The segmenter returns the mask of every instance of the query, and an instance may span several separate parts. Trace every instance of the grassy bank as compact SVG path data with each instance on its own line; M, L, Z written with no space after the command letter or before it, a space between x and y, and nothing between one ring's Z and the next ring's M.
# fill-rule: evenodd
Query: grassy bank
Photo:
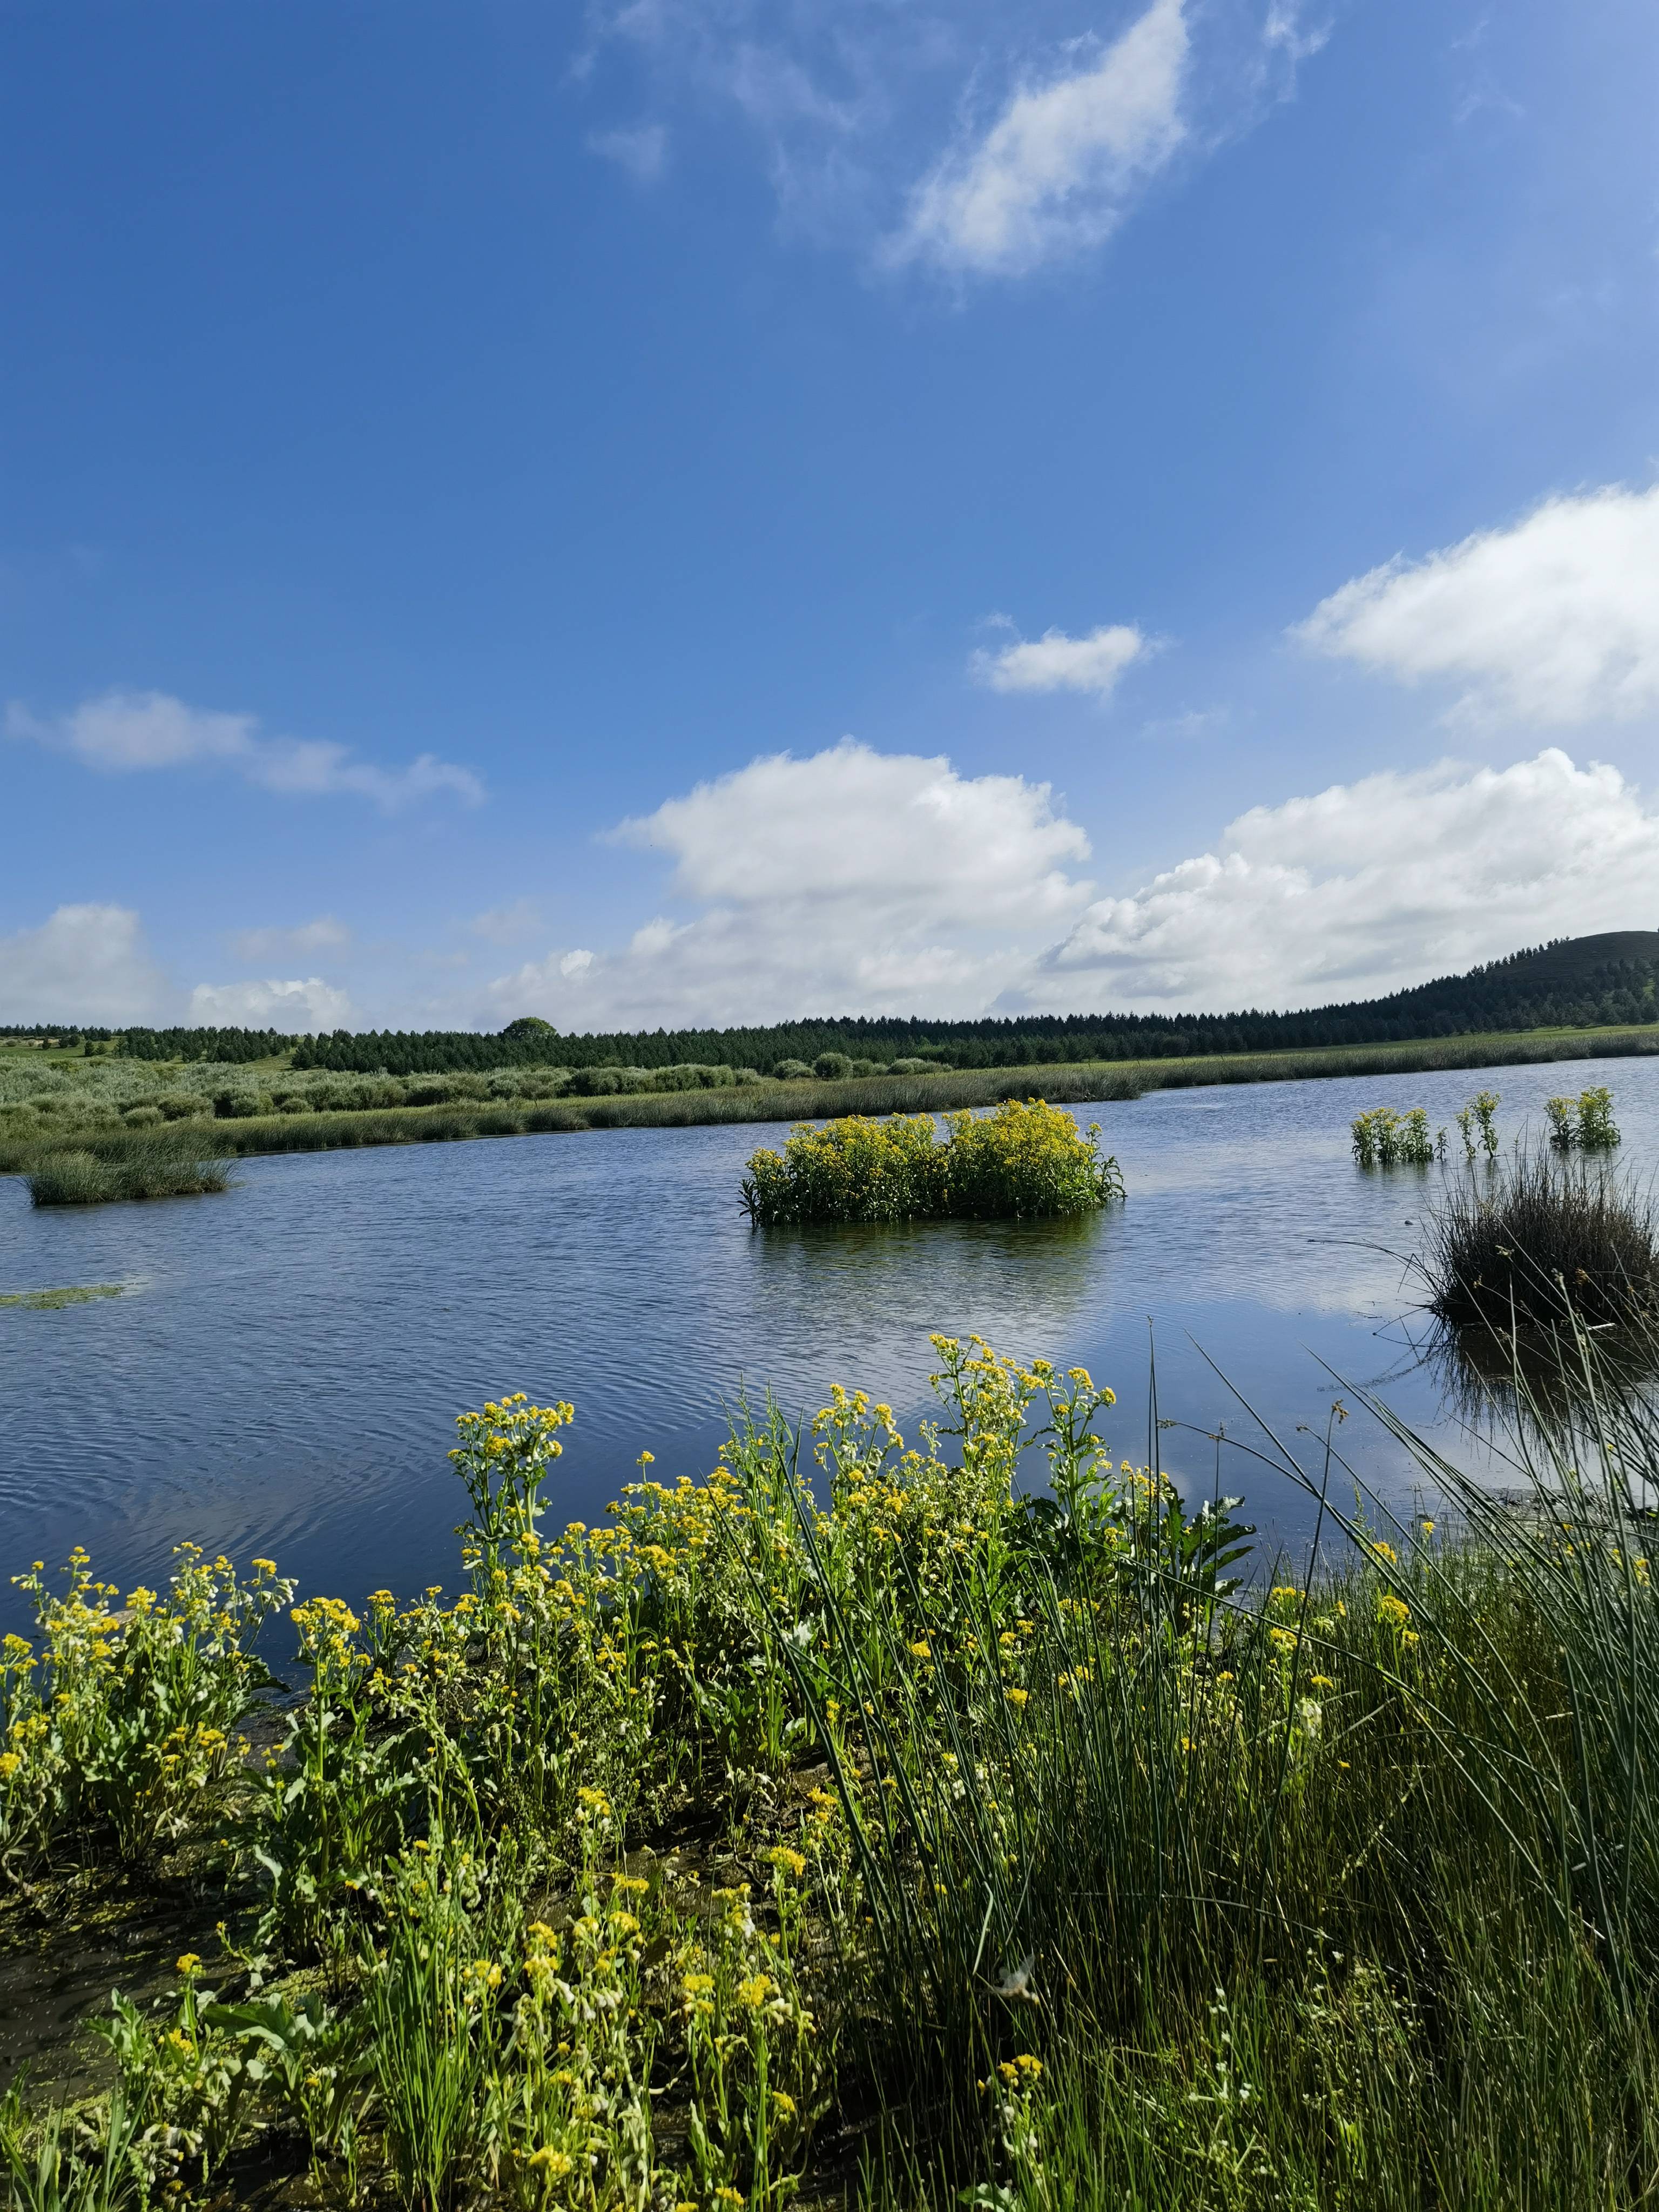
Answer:
M136 1914L166 1884L198 1929L151 2005L118 1993L105 2020L105 2088L70 2113L14 2099L0 2112L16 2202L108 2212L150 2201L780 2210L786 2203L1344 2212L1632 2212L1659 2191L1659 1620L1644 1552L1656 1431L1610 1392L1569 1457L1534 1443L1532 1510L1496 1506L1402 1435L1401 1445L1456 1504L1455 1530L1358 1514L1330 1434L1282 1472L1322 1498L1312 1571L1237 1588L1247 1537L1220 1507L1189 1511L1159 1472L1118 1466L1101 1439L1112 1397L1091 1380L939 1339L940 1420L908 1449L885 1407L841 1392L801 1436L771 1414L740 1425L708 1480L642 1479L596 1528L544 1528L568 1407L510 1399L462 1418L456 1463L469 1499L456 1594L297 1606L296 1697L270 1711L251 1646L293 1597L268 1561L246 1578L187 1551L167 1591L119 1594L76 1559L64 1589L25 1576L40 1617L33 1646L6 1644L0 1852L17 1942L70 1910ZM1028 1505L1010 1487L1024 1446L1048 1452L1053 1496ZM248 1756L236 1735L252 1709L270 1752Z
M609 1097L458 1100L435 1104L243 1115L210 1121L210 1149L223 1157L591 1129L787 1122L851 1115L938 1112L1037 1096L1054 1103L1092 1103L1133 1098L1153 1089L1420 1072L1659 1054L1659 1030L1634 1027L1520 1032L1377 1046L1174 1060L939 1072L799 1082L761 1081L690 1091ZM27 1120L0 1118L0 1173L20 1173L53 1151L77 1148L100 1160L118 1161L140 1145L146 1133L112 1117L108 1125L58 1127L51 1115L32 1114ZM204 1091L195 1103L204 1115L212 1103ZM165 1094L188 1110L188 1093ZM181 1124L199 1133L200 1121Z

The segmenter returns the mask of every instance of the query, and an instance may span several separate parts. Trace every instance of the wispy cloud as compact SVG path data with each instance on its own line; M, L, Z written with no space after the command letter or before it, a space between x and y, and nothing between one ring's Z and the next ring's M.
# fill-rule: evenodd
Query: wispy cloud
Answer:
M486 793L473 772L423 752L403 768L391 769L360 760L338 743L262 736L258 718L249 714L203 710L165 693L112 690L84 702L65 715L41 720L16 701L7 708L7 736L68 752L94 769L111 773L146 772L214 763L228 768L258 787L284 795L309 796L348 793L366 798L391 813L425 798L447 793L467 805L481 804Z
M1073 10L1038 0L1015 20L993 0L959 0L949 9L872 0L780 9L763 0L592 0L592 40L576 74L592 88L607 81L599 57L622 50L639 62L647 108L705 122L722 106L740 115L758 140L786 220L800 233L864 253L888 269L928 269L959 280L1021 277L1104 242L1178 158L1196 161L1251 126L1294 88L1299 66L1324 42L1326 22L1309 15L1310 0L1147 0L1079 39Z
M1114 44L1046 80L1022 84L989 129L951 149L915 189L903 225L888 244L886 258L895 263L924 260L951 271L1020 276L1055 257L1101 243L1119 226L1134 195L1168 163L1188 134L1180 108L1190 43L1183 0L1153 0L1153 4Z
M997 691L1007 693L1079 692L1106 700L1126 670L1156 648L1136 625L1119 624L1098 627L1084 636L1074 637L1052 628L1036 641L1020 641L995 652L981 651L973 654L969 666L975 680Z
M591 133L586 142L590 150L621 167L635 183L642 186L658 180L667 165L668 134L662 124L650 124Z
M505 945L514 943L536 931L541 925L541 914L537 902L526 896L506 904L471 916L465 925L471 933L492 944Z
M250 964L259 964L283 958L309 957L319 952L343 949L351 943L352 931L332 916L325 915L296 927L251 929L238 933L233 941L236 958Z

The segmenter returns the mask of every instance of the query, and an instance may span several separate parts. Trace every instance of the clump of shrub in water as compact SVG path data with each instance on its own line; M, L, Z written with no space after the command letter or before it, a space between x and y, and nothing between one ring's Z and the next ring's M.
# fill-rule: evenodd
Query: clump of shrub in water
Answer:
M1458 1536L1342 1507L1326 1440L1279 1474L1319 1498L1327 1542L1307 1570L1232 1583L1242 1530L1109 1448L1110 1395L1086 1373L938 1337L939 1418L907 1443L888 1407L845 1389L800 1430L773 1411L739 1420L713 1472L635 1483L598 1526L545 1527L567 1406L508 1398L463 1418L457 1464L471 1499L456 1591L299 1604L297 1688L264 1718L286 1730L274 1756L250 1755L238 1735L262 1692L250 1650L293 1597L268 1561L244 1578L188 1551L168 1586L119 1595L77 1554L65 1586L27 1575L35 1634L0 1646L0 1875L21 1923L94 1902L99 1948L141 1963L161 1899L198 1917L169 1984L147 2007L123 1990L105 2021L112 2081L71 2109L12 2091L0 2104L0 2188L33 2212L313 2203L440 2212L766 2212L856 2201L868 2212L1126 2206L1636 2212L1658 2177L1659 1627L1641 1499L1659 1473L1655 1429L1607 1400L1592 1434L1534 1468L1531 1513L1519 1516L1400 1431L1407 1459L1452 1504ZM1047 1455L1040 1510L1016 1478Z
M932 1115L842 1117L819 1127L801 1124L781 1152L764 1147L752 1154L741 1188L741 1204L755 1225L887 1222L921 1218L1002 1218L1075 1215L1094 1211L1124 1194L1115 1158L1100 1155L1098 1124L1084 1132L1066 1111L1036 1100L1006 1102L986 1117L965 1110L945 1115L942 1142Z
M24 1177L33 1202L36 1207L99 1203L222 1192L228 1187L228 1174L224 1160L207 1154L198 1146L159 1136L130 1144L108 1158L76 1148L45 1153Z
M1417 1108L1402 1112L1383 1106L1359 1115L1351 1125L1354 1158L1362 1168L1426 1165L1446 1157L1447 1130L1443 1127L1431 1136L1425 1109ZM1456 1120L1466 1159L1473 1162L1479 1148L1490 1161L1499 1149L1495 1115L1500 1100L1498 1093L1484 1090L1456 1113ZM1607 1100L1608 1093L1584 1094ZM1553 1101L1550 1109L1566 1102Z
M1495 1119L1500 1095L1484 1090L1458 1112L1456 1116L1466 1160L1474 1161L1478 1146L1487 1159L1495 1159L1499 1147Z
M1437 1139L1430 1133L1425 1109L1413 1109L1403 1113L1384 1107L1359 1115L1352 1125L1354 1157L1362 1168L1428 1164L1437 1157ZM1443 1152L1444 1130L1438 1132L1438 1146Z
M1613 1117L1611 1091L1604 1086L1591 1086L1574 1097L1559 1096L1547 1100L1545 1111L1551 1125L1551 1145L1561 1152L1602 1152L1616 1148L1622 1139Z

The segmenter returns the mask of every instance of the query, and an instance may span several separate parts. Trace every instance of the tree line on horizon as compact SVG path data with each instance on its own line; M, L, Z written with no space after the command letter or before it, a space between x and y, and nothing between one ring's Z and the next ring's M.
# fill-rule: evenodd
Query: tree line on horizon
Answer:
M1026 1015L961 1020L829 1016L764 1026L565 1035L532 1017L517 1020L502 1032L340 1030L313 1036L238 1027L53 1030L68 1041L112 1042L118 1053L140 1059L248 1062L291 1052L294 1067L401 1075L532 1066L657 1067L690 1062L752 1067L765 1074L782 1061L811 1062L827 1051L883 1063L903 1058L967 1068L1175 1057L1359 1045L1525 1029L1644 1024L1659 1021L1659 950L1595 958L1589 939L1584 958L1574 957L1575 939L1562 939L1379 998L1288 1013ZM40 1035L40 1025L0 1024L0 1035Z

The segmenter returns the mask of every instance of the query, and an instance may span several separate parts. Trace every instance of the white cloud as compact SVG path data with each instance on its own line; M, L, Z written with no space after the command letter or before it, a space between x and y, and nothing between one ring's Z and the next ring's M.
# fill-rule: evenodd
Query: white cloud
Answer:
M1018 276L1105 240L1177 155L1203 158L1255 124L1294 88L1298 66L1324 42L1328 25L1305 20L1313 3L1327 16L1340 0L1115 0L1107 23L1139 4L1127 27L1054 44L1048 33L1076 24L1076 11L1057 3L1013 11L994 0L954 0L948 9L866 0L781 8L772 0L588 0L592 41L575 74L597 88L599 50L610 40L630 49L656 111L688 110L693 129L736 112L757 137L785 221L797 234L868 253L890 268L916 265L963 276Z
M977 680L1002 693L1066 691L1089 693L1103 701L1109 696L1124 670L1154 649L1141 630L1129 624L1097 627L1085 636L1074 638L1052 628L1037 641L1021 641L994 653L978 652L972 658L969 669Z
M619 826L617 840L672 859L674 891L702 909L689 921L660 915L643 924L619 953L558 948L489 986L495 1015L539 1011L562 1027L629 1026L673 1021L783 1018L814 1008L977 1010L1024 970L1043 940L1079 911L1091 888L1066 872L1090 852L1085 832L1054 811L1048 787L1014 776L960 777L945 758L882 755L850 740L809 758L767 757Z
M236 957L252 965L289 957L301 957L320 951L343 948L351 942L351 931L332 916L325 915L295 927L270 927L240 932L233 941Z
M590 150L619 166L636 184L644 186L659 179L667 163L668 134L660 123L591 133L586 142Z
M523 897L501 907L479 913L470 919L466 926L471 933L495 945L512 944L536 932L542 924L538 902L528 897Z
M946 758L884 754L847 738L836 747L802 760L783 754L763 759L620 826L620 840L674 857L677 889L696 898L759 906L780 900L815 907L857 899L901 922L1005 921L1029 924L1064 910L1077 895L1060 865L1089 855L1085 833L1051 811L1049 787L1012 776L958 777Z
M305 980L271 980L196 987L191 994L189 1020L195 1026L272 1028L287 1033L315 1032L353 1026L356 1017L347 993L314 977Z
M138 914L115 904L60 905L43 925L0 938L0 1003L9 1021L52 1020L116 1024L144 1019L155 1012L163 998L164 984L145 947Z
M1100 243L1121 223L1132 197L1171 159L1188 131L1179 111L1190 41L1182 0L1152 0L1152 5L1098 58L1042 84L1022 85L987 133L949 152L914 191L906 222L890 249L896 261L925 259L945 270L1018 276L1057 256Z
M1659 817L1613 767L1580 767L1554 748L1501 770L1447 763L1415 773L1386 772L1238 817L1212 850L1183 861L1130 896L1093 903L1016 995L1032 1006L1226 1009L1304 1006L1387 992L1559 935L1651 926L1659 921Z
M112 773L156 770L204 763L227 763L255 786L290 796L348 793L367 797L388 813L438 792L449 791L471 805L483 800L483 787L471 771L425 753L395 771L355 760L347 748L333 742L261 737L256 716L199 710L168 695L113 690L88 700L53 722L40 721L15 701L7 709L6 734L68 751L90 766Z
M1642 493L1614 486L1547 500L1515 525L1478 533L1413 563L1399 557L1351 581L1326 599L1292 633L1304 645L1409 683L1437 678L1460 686L1459 710L1467 714L1498 714L1539 726L1565 727L1599 719L1621 720L1659 710L1659 485Z

